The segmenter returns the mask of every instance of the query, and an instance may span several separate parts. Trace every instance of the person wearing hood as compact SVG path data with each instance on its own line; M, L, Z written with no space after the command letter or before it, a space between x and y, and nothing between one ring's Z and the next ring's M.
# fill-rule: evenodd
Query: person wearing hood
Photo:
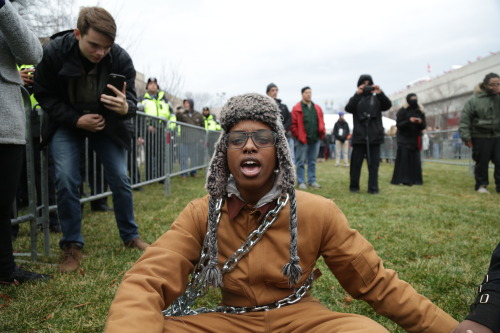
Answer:
M333 311L325 307L309 292L313 282L321 273L314 267L320 255L346 291L356 298L366 301L379 313L389 318L410 332L448 333L459 323L399 278L394 270L386 269L370 243L357 231L349 227L347 219L333 201L311 193L294 189L294 172L289 149L278 107L273 99L259 94L246 94L230 98L221 111L222 131L207 173L206 184L208 195L190 202L173 223L170 229L152 244L123 278L110 309L105 328L105 333L150 332L180 332L201 333L236 332L240 333L261 332L363 332L380 333L389 331L375 321L361 315ZM194 308L196 299L207 294L210 288L220 288L222 298L215 308Z
M81 183L80 163L85 147L85 139L88 139L104 167L104 176L113 194L113 203L116 222L120 237L126 247L143 250L149 245L140 239L137 224L135 220L132 191L127 168L127 152L131 147L132 139L126 122L136 115L135 70L131 59L127 52L114 42L116 34L116 24L111 14L101 7L81 7L76 29L57 34L44 50L43 59L37 67L34 84L34 94L46 114L42 128L42 145L50 144L55 170L55 177L57 192L57 208L63 236L59 243L63 253L63 259L59 267L60 272L70 272L79 270L84 242L82 231L82 213L79 187ZM125 76L125 81L121 90L107 83L111 73ZM107 93L106 87L112 91Z
M367 74L362 74L358 80L357 85L357 90L346 106L345 111L353 115L352 151L351 155L350 174L350 191L354 193L359 193L360 187L359 183L362 164L366 156L369 173L368 182L368 193L373 194L379 194L378 176L378 172L380 160L380 146L384 141L384 129L382 121L382 111L386 111L390 109L392 103L379 86L374 84L372 77Z
M186 170L188 167L188 160L190 160L190 167L201 166L204 156L204 151L200 147L199 141L204 139L204 133L202 137L188 127L182 127L184 128L179 128L181 137L180 146L180 154L181 170ZM202 114L194 110L194 101L191 99L186 99L183 101L184 111L176 113L177 121L204 128L204 118ZM189 173L191 177L198 178L197 170L191 170ZM188 173L186 172L181 175L183 179L187 178Z
M396 123L397 129L397 145L398 145L396 158L393 175L391 183L395 185L402 184L410 186L423 184L420 152L422 149L422 132L426 127L425 115L422 106L418 104L417 94L411 93L406 96L407 103L398 111Z
M489 194L487 187L489 183L488 170L490 160L495 165L494 176L496 187L496 192L500 194L500 76L495 73L489 73L484 77L483 82L477 86L472 97L466 103L462 111L459 126L460 137L466 145L472 149L472 157L475 162L474 172L475 180L475 189L478 193Z

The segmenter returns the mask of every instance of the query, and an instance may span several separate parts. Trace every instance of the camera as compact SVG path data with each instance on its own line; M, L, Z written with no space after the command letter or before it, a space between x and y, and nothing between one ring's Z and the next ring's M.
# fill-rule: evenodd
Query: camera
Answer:
M368 122L372 117L370 113L368 112L364 112L359 114L359 118L360 122L365 123L363 122Z
M365 87L364 85L363 91L365 94L369 94L373 92L374 91L374 87L370 85L366 85Z

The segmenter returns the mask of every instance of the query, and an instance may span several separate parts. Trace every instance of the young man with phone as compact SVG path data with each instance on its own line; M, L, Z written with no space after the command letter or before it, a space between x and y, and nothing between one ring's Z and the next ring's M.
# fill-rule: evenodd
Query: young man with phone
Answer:
M127 247L143 250L149 245L139 238L138 227L134 219L133 200L131 187L126 164L126 150L131 149L131 138L124 121L135 116L137 102L134 82L136 73L131 59L127 52L115 43L116 27L114 19L105 9L98 7L85 7L80 10L76 30L57 33L45 48L42 62L37 66L34 87L35 96L46 113L42 127L42 145L49 144L55 162L58 211L63 236L59 244L65 255L59 267L61 272L70 272L79 269L84 241L81 232L82 219L79 188L81 178L79 170L81 153L84 148L84 141L87 137L104 166L105 178L113 193L113 201L116 221L120 236ZM124 76L125 80L119 90L110 83L110 78L119 77L113 74ZM110 89L114 94L103 93L106 88Z

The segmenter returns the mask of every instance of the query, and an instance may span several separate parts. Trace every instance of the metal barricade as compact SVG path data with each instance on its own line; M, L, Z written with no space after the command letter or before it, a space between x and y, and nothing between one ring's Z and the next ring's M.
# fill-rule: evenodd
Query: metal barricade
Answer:
M37 208L35 198L35 177L34 164L33 141L31 130L31 104L29 92L22 86L20 87L23 101L24 109L26 116L26 149L27 183L28 209L26 214L19 216L18 213L16 203L14 203L13 211L14 213L14 218L10 220L12 225L18 225L25 222L30 222L30 227L31 251L29 254L23 253L15 253L15 256L30 256L33 261L37 259L38 229Z
M440 130L438 131L426 131L422 137L422 152L421 150L422 161L427 162L443 163L444 164L468 166L471 175L474 165L472 158L472 150L463 143L458 134L458 130ZM381 159L394 160L396 159L397 151L397 136L386 136L384 142L381 146Z
M164 195L170 195L170 181L172 177L187 174L193 171L207 167L210 158L213 153L215 143L220 136L220 132L205 130L204 128L149 115L138 111L136 117L125 122L131 136L131 144L132 148L128 153L127 165L132 188L134 189L157 182L164 183ZM49 198L49 150L46 148L41 151L40 168L41 185L40 196L41 204L37 207L35 184L35 172L33 154L33 140L31 136L30 116L27 116L27 157L29 200L29 212L12 220L13 225L28 221L31 223L30 229L31 245L31 259L36 261L39 231L40 226L43 233L44 254L50 256L50 232L49 225L50 213L57 210L57 205L50 205ZM90 145L88 140L85 140L85 148L81 158L81 204L109 196L113 193L107 189L104 173L97 156ZM25 101L25 110L28 115L31 110L29 99L29 95L26 90L23 94Z

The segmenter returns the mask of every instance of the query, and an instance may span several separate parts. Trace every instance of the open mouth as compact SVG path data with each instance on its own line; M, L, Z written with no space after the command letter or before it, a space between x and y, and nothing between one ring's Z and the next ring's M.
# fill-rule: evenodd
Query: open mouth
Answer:
M261 165L260 162L254 159L246 159L241 162L240 167L243 174L244 175L248 177L252 177L258 175L261 169Z

